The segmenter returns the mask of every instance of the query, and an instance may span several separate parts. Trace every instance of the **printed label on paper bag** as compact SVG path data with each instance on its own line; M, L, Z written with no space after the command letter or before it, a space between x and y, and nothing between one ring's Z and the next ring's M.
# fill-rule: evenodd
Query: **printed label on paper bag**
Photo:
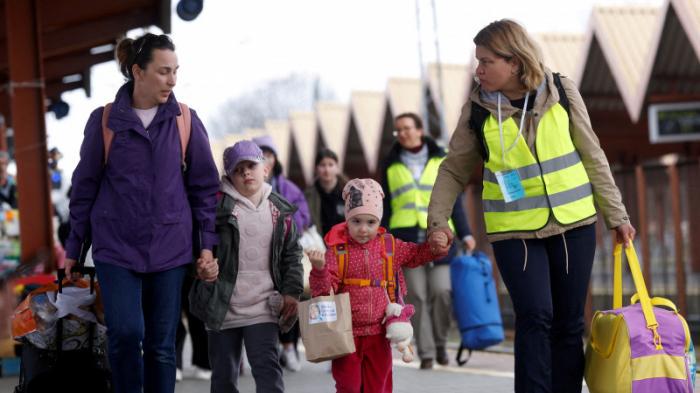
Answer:
M321 323L332 322L337 320L337 313L336 306L335 302L331 301L324 301L320 302L309 304L309 324L314 324Z

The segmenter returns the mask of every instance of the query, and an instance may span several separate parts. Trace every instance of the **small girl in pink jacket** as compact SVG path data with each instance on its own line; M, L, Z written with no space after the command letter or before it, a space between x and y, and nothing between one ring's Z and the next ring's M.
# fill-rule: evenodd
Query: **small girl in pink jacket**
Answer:
M384 236L391 236L385 229L379 226L383 211L383 192L381 186L373 179L354 179L347 183L342 194L345 204L345 222L336 225L324 237L328 249L324 257L320 251L313 251L308 254L313 266L310 276L312 296L328 295L332 287L334 293L349 292L352 312L352 321L356 352L332 361L332 374L336 382L337 392L392 392L392 354L389 341L385 337L385 327L382 323L389 300L388 291L397 284L406 293L406 287L401 267L417 267L445 255L434 254L427 243L417 244L394 239L392 269L399 282L391 286L387 277L387 241L392 241ZM343 277L339 273L338 259L335 249L336 245L346 248L347 254Z

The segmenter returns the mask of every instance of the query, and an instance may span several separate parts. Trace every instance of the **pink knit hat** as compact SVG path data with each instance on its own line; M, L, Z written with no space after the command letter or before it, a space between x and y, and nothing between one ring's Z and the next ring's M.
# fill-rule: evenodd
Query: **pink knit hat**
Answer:
M342 196L345 202L345 216L346 220L359 214L369 214L381 219L383 214L383 203L384 193L379 183L372 179L353 179L346 184L343 190Z

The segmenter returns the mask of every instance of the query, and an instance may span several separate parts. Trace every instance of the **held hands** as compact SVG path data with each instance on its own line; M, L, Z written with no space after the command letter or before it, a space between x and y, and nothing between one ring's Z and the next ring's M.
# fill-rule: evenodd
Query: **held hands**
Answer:
M313 267L314 268L320 270L324 269L325 263L325 252L315 249L311 249L307 251L305 251Z
M439 228L433 230L429 233L428 242L431 248L431 252L435 255L446 255L449 251L454 236L449 228Z
M196 269L198 277L202 280L207 282L211 282L216 281L219 271L218 260L213 258L213 253L209 250L202 250L199 258L196 263Z
M636 234L635 228L629 223L626 223L614 228L617 243L622 243L625 248L629 247L631 241L633 241Z

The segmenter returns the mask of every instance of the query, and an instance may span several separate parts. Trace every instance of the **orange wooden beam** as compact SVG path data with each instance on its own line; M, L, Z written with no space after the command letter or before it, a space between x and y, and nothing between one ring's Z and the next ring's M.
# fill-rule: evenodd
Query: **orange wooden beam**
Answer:
M21 261L27 261L40 254L53 251L52 207L50 201L50 193L47 160L44 95L40 40L40 23L37 8L37 0L5 0L6 26L10 85L8 89L15 139L15 157L17 164L17 182L20 212L21 246Z

